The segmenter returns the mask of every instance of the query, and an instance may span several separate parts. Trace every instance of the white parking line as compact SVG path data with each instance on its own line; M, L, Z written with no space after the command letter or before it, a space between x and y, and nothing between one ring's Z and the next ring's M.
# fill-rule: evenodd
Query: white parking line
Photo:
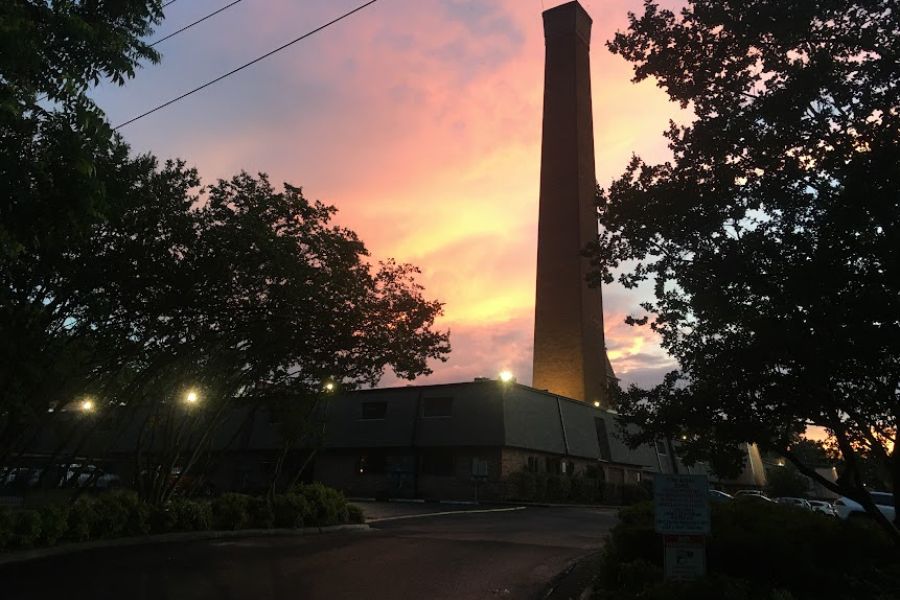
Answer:
M480 513L505 512L523 510L528 507L522 506L501 508L470 510L448 511L394 516L372 519L368 519L366 523L374 523L397 520L436 516Z

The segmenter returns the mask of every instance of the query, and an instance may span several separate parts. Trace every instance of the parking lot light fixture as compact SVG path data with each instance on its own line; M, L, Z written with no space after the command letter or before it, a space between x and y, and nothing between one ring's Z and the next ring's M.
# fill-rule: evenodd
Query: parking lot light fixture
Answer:
M600 408L600 402L598 401L594 401L593 404L594 407L596 408Z
M195 389L191 389L186 392L184 399L186 404L191 405L195 405L199 402L200 398L198 393Z
M94 401L90 398L84 398L80 404L80 410L84 413L92 413L95 409L95 405Z
M501 382L506 384L511 383L515 381L513 374L510 370L504 369L499 374L499 378Z
M330 381L324 383L323 387L324 391L330 393L334 391L336 386L335 386L334 382Z

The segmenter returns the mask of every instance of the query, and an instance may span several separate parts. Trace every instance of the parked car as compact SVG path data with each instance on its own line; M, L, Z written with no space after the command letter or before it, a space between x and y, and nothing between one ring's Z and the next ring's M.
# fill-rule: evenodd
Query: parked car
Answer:
M837 517L844 520L851 518L859 518L867 516L864 508L858 502L846 497L842 497L834 501L833 506ZM895 509L894 505L893 494L889 492L881 492L869 491L870 495L879 511L886 516L888 520L893 521L895 517Z
M739 490L734 494L734 498L737 499L748 500L746 499L757 500L767 502L772 502L774 501L764 495L761 491L757 490Z
M805 499L796 497L778 497L773 500L780 504L797 507L806 510L813 510L810 502Z
M829 503L825 501L819 500L808 500L809 503L813 511L818 512L830 516L835 516L834 507Z
M42 469L23 467L5 467L0 470L0 487L11 489L21 489L33 487L39 483L42 472Z
M91 464L84 465L76 464L70 464L61 486L66 487L66 486L81 487L90 486L99 489L107 489L117 487L121 485L119 476L111 473L107 473L95 465Z
M726 503L734 500L734 497L726 493L719 490L714 490L710 489L708 493L709 501L712 503Z

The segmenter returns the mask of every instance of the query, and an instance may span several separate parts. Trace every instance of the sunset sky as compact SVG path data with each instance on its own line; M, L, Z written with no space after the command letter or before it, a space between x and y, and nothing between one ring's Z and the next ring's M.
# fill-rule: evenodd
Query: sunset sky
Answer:
M220 83L120 130L136 152L150 151L162 158L180 157L197 167L206 183L243 171L268 173L274 181L301 185L306 196L338 207L338 222L357 231L376 260L390 257L419 265L427 295L446 303L441 328L450 328L453 351L448 363L434 365L434 374L417 382L464 381L510 368L521 383L531 383L531 368L544 48L540 10L562 3L537 0L382 0L352 17ZM145 67L123 89L104 85L93 94L115 125L278 46L360 4L360 0L244 0L235 7L158 46L164 57L159 65ZM641 11L641 0L582 1L593 18L592 77L597 179L604 187L622 171L632 152L654 161L668 158L662 134L670 118L681 122L690 118L651 83L631 84L631 66L605 49L604 42L627 24L627 10ZM637 312L642 294L613 285L604 289L607 343L614 368L625 382L655 383L672 365L649 332L624 325L625 314ZM180 0L170 6L154 40L226 4L229 0ZM396 382L388 373L384 385Z

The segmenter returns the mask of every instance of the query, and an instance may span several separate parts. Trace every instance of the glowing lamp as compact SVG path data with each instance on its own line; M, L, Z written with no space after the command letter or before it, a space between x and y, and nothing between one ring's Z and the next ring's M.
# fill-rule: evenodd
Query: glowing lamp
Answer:
M505 383L509 383L513 381L514 377L511 371L507 370L504 370L499 373L499 378L501 382Z

